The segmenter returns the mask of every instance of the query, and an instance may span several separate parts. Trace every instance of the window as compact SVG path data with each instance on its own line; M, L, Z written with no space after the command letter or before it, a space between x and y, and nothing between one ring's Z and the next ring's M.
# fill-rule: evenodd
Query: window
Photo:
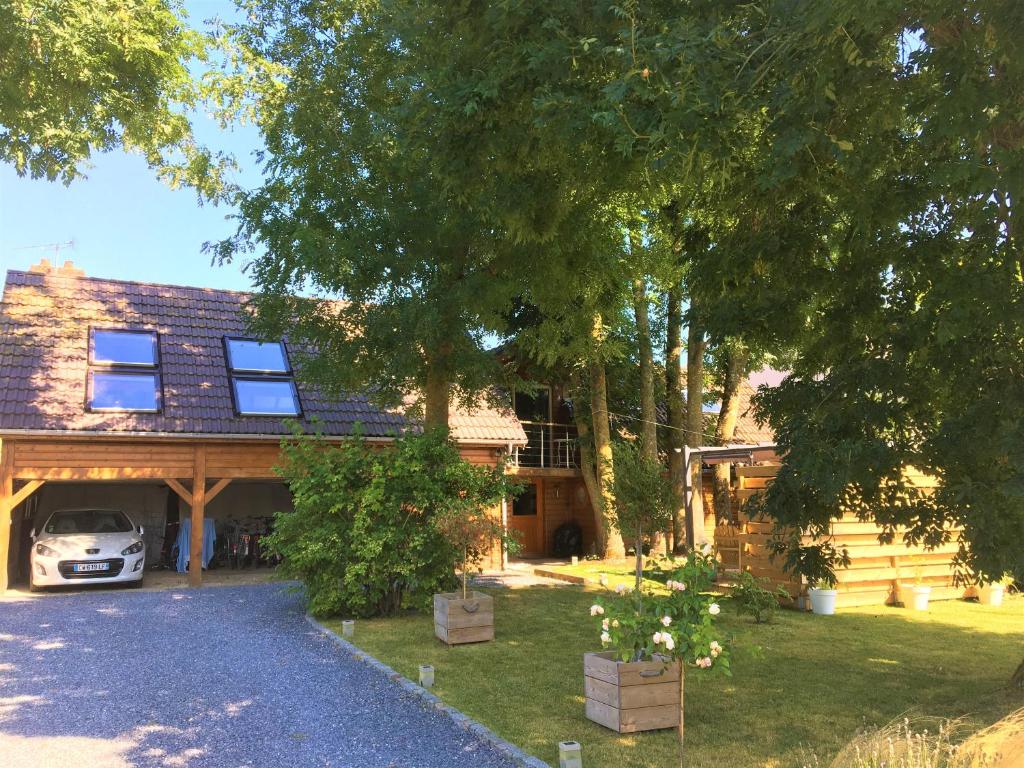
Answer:
M226 339L229 367L235 372L271 373L282 374L290 374L290 369L283 343L279 342L259 342L252 339Z
M80 510L65 510L56 512L50 517L45 526L45 532L51 534L86 534L125 533L134 531L133 523L121 512L114 510L99 510L84 509Z
M263 342L249 339L225 338L225 345L228 368L231 375L234 400L237 412L241 415L274 416L297 416L302 412L285 345L281 342Z
M157 363L157 337L155 333L149 332L120 331L93 329L90 350L90 363L96 364L155 367Z
M150 331L134 331L103 329L91 329L89 343L89 367L87 387L87 404L91 411L120 411L159 412L161 404L161 392L157 333Z
M532 393L515 391L514 396L514 410L518 418L524 421L546 423L550 421L551 391L549 387L541 387Z

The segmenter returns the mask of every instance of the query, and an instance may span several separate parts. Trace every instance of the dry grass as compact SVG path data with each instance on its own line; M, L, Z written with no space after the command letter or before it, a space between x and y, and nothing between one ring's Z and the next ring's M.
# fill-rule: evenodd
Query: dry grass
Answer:
M1020 768L1024 763L1024 707L972 735L963 719L947 720L920 717L896 719L884 727L860 734L850 741L829 764L827 768ZM820 762L812 755L810 766L821 766Z

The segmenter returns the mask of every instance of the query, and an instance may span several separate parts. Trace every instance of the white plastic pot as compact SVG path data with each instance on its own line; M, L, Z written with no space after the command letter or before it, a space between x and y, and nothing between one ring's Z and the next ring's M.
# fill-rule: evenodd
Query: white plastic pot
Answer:
M1000 583L994 583L977 586L977 590L980 603L995 607L1002 606L1005 590L1005 586Z
M828 589L810 588L808 592L811 604L812 612L819 615L834 615L837 594L837 590L833 589Z
M928 610L931 587L929 586L914 586L912 591L913 593L913 607L915 610L924 611Z

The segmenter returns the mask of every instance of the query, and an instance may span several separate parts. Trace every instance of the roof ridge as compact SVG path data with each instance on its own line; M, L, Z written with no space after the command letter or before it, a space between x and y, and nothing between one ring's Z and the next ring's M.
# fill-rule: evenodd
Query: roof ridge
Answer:
M87 281L95 283L105 283L153 288L164 288L194 290L206 292L230 294L242 296L254 296L254 291L245 291L189 285L108 278L85 275L86 276L72 276L53 273L46 273L34 272L27 270L9 269L6 273L8 279L13 275L43 278L47 280L60 280L68 282L74 282Z

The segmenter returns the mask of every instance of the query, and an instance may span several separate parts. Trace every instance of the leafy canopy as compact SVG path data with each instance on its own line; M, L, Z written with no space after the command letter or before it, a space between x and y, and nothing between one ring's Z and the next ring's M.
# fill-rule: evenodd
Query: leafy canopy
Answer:
M150 166L172 187L190 183L208 198L218 199L229 193L223 174L232 164L195 143L186 110L197 104L201 93L189 70L207 59L207 44L202 34L187 27L179 0L3 0L0 4L0 159L13 164L18 174L68 183L81 176L91 155L118 147L142 154Z

